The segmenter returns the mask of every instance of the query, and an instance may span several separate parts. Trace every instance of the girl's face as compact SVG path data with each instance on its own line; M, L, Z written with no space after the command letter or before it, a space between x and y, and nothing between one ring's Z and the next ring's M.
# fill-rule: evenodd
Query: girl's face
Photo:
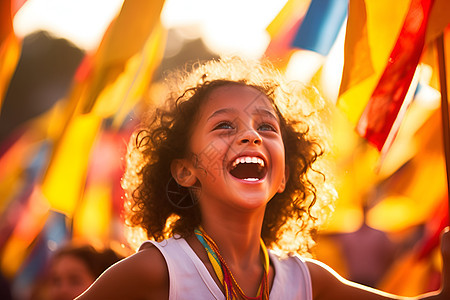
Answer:
M198 194L199 199L203 207L206 202L211 203L210 199L217 199L216 204L245 210L257 208L264 208L267 203L276 193L284 191L285 181L285 152L278 118L267 96L253 87L231 84L214 89L201 107L198 121L194 128L190 146L194 158L192 162L192 169L200 184L201 188Z

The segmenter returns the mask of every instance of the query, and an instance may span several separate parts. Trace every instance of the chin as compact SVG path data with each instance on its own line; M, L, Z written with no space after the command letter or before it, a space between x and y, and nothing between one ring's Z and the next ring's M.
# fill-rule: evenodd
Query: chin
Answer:
M247 195L243 195L239 196L239 200L237 200L236 204L241 207L249 210L261 208L266 206L268 202L267 197L259 195L251 195L245 194Z

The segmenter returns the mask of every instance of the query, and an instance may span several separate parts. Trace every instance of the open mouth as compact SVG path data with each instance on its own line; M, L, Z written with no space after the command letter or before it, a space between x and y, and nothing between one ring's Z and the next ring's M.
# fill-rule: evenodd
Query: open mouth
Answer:
M258 157L248 156L242 156L237 158L232 162L230 170L230 174L234 177L242 180L251 181L257 181L263 178L266 174L266 169L264 160Z

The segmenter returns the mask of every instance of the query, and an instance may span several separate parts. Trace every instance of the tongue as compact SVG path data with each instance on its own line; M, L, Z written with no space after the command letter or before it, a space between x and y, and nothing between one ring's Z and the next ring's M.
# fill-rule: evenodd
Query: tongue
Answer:
M232 176L233 176L240 179L260 179L260 173L258 169L259 168L258 164L250 163L242 163L238 165L230 172Z

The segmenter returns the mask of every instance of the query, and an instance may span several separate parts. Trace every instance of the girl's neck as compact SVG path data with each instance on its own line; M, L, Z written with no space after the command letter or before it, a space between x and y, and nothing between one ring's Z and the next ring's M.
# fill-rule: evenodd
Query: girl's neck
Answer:
M264 213L247 214L238 215L236 214L230 215L222 214L207 218L208 214L203 214L202 226L204 230L214 241L217 245L221 254L230 266L237 265L243 267L247 264L260 264L261 260L260 251L260 240L262 224Z

